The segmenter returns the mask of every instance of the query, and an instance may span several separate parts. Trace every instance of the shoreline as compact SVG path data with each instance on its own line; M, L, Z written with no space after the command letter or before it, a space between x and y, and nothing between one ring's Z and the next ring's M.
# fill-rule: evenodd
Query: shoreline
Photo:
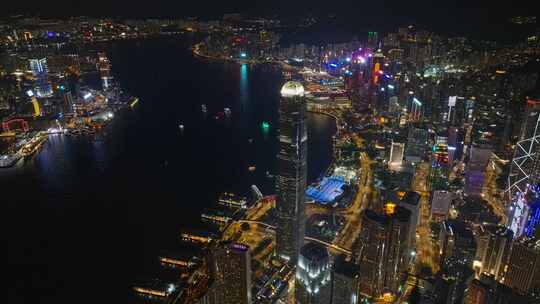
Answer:
M277 65L283 69L295 69L295 67L289 65L283 62L279 61L265 61L263 62L255 60L245 60L246 62L239 60L230 58L216 57L204 54L199 51L200 46L204 44L203 41L195 44L190 48L194 57L204 59L216 61L220 61L230 63L236 63L241 65L246 64L266 64ZM323 110L309 109L309 106L307 112L309 113L325 115L329 117L333 118L335 126L335 131L332 137L332 141L331 145L332 149L332 156L330 162L328 166L321 174L326 176L330 174L330 170L334 167L335 163L335 158L333 155L335 151L334 140L335 137L340 135L341 123L341 119L334 114Z
M245 60L240 59L220 57L211 56L200 52L199 49L203 42L200 42L190 47L191 50L194 57L203 59L233 63L239 64L241 65L245 64L254 65L267 64L280 66L281 68L288 69L294 69L296 68L283 62L278 60L274 60L264 61L249 59L243 59Z

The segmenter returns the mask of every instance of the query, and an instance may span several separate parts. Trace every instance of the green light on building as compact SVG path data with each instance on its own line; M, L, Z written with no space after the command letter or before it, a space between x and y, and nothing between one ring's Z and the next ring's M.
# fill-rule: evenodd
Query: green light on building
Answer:
M261 125L261 126L264 132L265 130L265 132L269 131L270 127L270 124L268 122L264 121L263 121Z

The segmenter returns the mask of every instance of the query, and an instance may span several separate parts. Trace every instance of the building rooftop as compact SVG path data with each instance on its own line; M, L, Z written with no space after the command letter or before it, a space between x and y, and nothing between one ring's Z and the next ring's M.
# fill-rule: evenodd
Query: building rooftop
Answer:
M510 239L513 237L513 233L511 230L504 226L500 225L487 224L482 226L482 229L492 234L497 236L506 237Z
M419 204L420 196L417 192L411 191L407 191L402 200L400 201L403 203L404 203L416 206Z
M447 220L443 222L443 226L444 225L446 230L451 232L456 235L463 238L473 239L474 237L472 230L467 227L465 223L459 221L453 220Z
M328 258L328 251L325 246L319 244L314 242L309 242L302 247L300 251L300 254L306 258L310 260L322 260Z
M358 276L360 272L360 266L350 261L347 261L343 255L340 255L336 257L334 264L334 270L336 274L340 274L347 277L352 278L354 278Z
M383 214L377 213L376 211L369 209L364 210L364 216L369 219L373 221L379 222L380 224L385 225L389 223L392 219L396 219L400 221L408 221L411 215L411 211L403 207L392 204L391 213Z
M298 96L303 97L304 95L304 88L302 84L298 82L294 81L287 81L283 86L280 92L282 97L293 97Z

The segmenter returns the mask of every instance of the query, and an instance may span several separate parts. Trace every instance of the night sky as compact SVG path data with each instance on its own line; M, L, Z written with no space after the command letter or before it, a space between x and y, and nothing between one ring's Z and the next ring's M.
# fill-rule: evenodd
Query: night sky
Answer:
M504 31L507 26L504 22L510 16L535 14L534 1L527 0L509 1L464 0L450 1L423 0L415 1L378 0L374 1L306 0L277 0L257 1L235 0L206 1L160 0L145 1L137 0L94 0L90 1L58 0L35 0L17 1L3 1L0 14L5 15L21 13L55 17L79 15L126 17L172 17L195 16L210 18L220 16L224 13L238 12L244 15L274 16L285 17L311 14L315 16L324 17L332 14L336 16L332 21L332 25L347 31L353 31L358 28L373 27L374 30L387 31L405 24L414 24L430 30L442 32L474 35Z

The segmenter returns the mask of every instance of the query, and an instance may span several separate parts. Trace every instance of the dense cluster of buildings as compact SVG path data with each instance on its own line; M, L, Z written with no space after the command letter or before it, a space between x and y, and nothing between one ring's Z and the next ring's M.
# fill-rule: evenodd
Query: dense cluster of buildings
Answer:
M204 40L192 48L196 55L245 63L279 62L287 79L280 93L275 197L263 197L258 190L255 200L250 201L227 194L218 203L230 212L202 215L205 220L218 224L217 232L182 233L182 240L197 246L197 258L162 255L159 262L168 269L161 279L134 286L139 300L163 303L296 303L301 304L414 303L538 303L540 299L540 180L540 106L538 33L532 33L521 44L505 46L458 37L445 37L409 26L383 36L369 31L366 40L312 47L304 44L280 47L279 20L244 19L233 13L218 21L174 20L117 21L76 18L65 21L22 19L0 26L0 42L6 49L0 62L0 114L4 136L9 136L15 127L26 132L28 119L32 128L54 122L65 128L93 125L106 118L125 97L113 80L107 54L80 47L89 42L196 31L208 33ZM307 127L306 112L315 111L334 117L339 127L334 139L334 162L318 184L307 186ZM89 73L99 75L99 87L81 82L81 75ZM333 222L323 236L312 234L312 225L324 225ZM531 18L514 18L513 23L528 23ZM12 158L0 158L0 165Z
M535 229L538 223L537 165L538 81L538 46L533 38L511 47L459 38L441 36L409 26L380 38L376 32L369 32L367 40L321 46L295 45L281 47L269 28L247 26L243 29L235 27L213 32L196 50L201 55L247 63L269 62L282 64L286 78L297 80L283 85L279 110L279 144L275 202L262 220L267 227L263 235L272 237L262 242L269 248L266 260L255 259L261 249L253 250L252 288L242 288L243 293L234 297L239 304L250 298L252 303L359 303L365 302L468 303L538 302L539 249ZM334 140L334 161L322 180L306 189L306 110L324 113L337 118L338 130ZM314 233L313 225L325 227L325 235ZM235 274L243 283L246 274Z
M10 167L15 165L21 160L37 151L47 134L63 133L77 136L84 133L93 136L109 122L119 108L136 103L136 99L124 93L118 83L114 81L111 72L111 64L106 53L91 44L92 40L85 39L84 29L90 24L80 19L74 19L68 22L16 17L0 25L0 42L2 50L0 54L0 139L0 167ZM94 24L88 30L102 32L102 28ZM114 35L109 35L105 40L114 39Z

